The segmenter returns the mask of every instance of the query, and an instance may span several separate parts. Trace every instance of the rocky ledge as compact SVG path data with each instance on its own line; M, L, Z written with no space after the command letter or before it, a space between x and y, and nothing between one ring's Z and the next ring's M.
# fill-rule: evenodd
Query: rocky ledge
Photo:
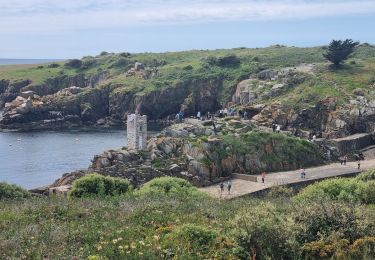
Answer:
M207 186L230 178L233 173L252 174L257 174L263 171L289 170L322 164L325 159L321 148L315 144L299 138L291 137L289 132L273 133L271 129L265 128L261 129L255 126L248 120L241 120L235 117L202 121L195 119L186 119L184 123L177 124L167 127L158 135L149 139L146 151L130 150L126 148L106 151L94 157L90 166L87 170L65 174L65 175L43 191L71 185L74 180L88 173L94 172L109 176L126 178L137 188L146 182L156 177L167 176L174 176L187 179L196 186Z

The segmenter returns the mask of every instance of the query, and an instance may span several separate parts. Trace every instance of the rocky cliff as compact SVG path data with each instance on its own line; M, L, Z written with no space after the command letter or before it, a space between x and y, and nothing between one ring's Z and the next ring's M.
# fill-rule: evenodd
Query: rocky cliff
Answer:
M116 150L108 150L99 155L95 156L90 167L86 172L95 172L105 175L120 177L129 179L136 188L155 177L166 176L175 176L187 179L197 186L207 186L230 178L233 173L252 174L258 174L264 171L275 171L295 169L322 164L324 159L321 148L312 143L298 138L286 136L289 133L273 133L268 129L262 130L256 127L248 120L240 120L236 118L228 118L215 121L216 135L213 126L213 120L201 121L194 119L186 119L184 123L172 125L164 129L159 135L148 140L147 150L143 151L129 150L125 148ZM82 176L82 171L64 176L53 185L70 185L73 180Z

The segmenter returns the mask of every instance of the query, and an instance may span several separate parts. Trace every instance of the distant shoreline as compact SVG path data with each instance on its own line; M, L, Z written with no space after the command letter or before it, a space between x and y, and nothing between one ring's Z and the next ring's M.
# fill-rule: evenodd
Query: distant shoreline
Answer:
M63 61L63 59L16 59L4 58L0 58L0 66L5 65L14 65L33 64L41 64L45 63L54 62Z

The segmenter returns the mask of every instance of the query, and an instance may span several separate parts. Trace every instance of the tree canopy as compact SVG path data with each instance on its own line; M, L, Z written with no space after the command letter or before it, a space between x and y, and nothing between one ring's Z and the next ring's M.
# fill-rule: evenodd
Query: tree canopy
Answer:
M359 45L359 42L355 42L351 39L347 39L343 41L341 40L332 40L328 47L327 52L323 55L328 61L332 62L335 67L339 67L341 63L345 60L349 58L350 54L352 54L357 46Z

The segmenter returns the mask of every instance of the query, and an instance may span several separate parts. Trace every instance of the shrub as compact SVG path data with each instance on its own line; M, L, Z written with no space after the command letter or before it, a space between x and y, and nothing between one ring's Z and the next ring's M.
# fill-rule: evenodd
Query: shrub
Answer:
M12 185L5 182L0 182L0 200L5 199L14 199L25 198L30 196L30 193L24 189L16 185Z
M124 52L119 54L122 58L123 57L127 58L131 56L131 53L127 52Z
M95 58L91 57L86 57L88 58L83 59L81 67L83 69L87 69L93 67L97 64L97 60L96 62Z
M240 60L236 55L232 54L231 55L227 55L223 57L218 58L217 63L218 66L225 67L236 67L240 65Z
M52 63L47 66L49 68L56 68L60 67L60 65L56 63Z
M193 68L193 66L191 65L186 65L188 66L184 66L183 69L184 70L192 70Z
M303 189L294 199L297 201L309 201L326 199L335 200L341 200L343 201L354 202L373 203L374 196L371 192L371 187L375 184L368 182L359 181L355 178L347 179L339 178L322 181L309 186Z
M138 192L138 194L145 195L149 194L166 195L186 195L203 194L200 192L189 182L183 179L174 177L161 177L154 179L142 186Z
M192 224L184 224L178 233L182 239L188 242L194 247L207 247L212 244L217 236L215 232L204 227Z
M128 180L120 178L115 178L101 175L97 174L89 174L73 182L72 188L68 194L71 197L87 197L96 196L100 197L121 195L130 192L132 188Z
M245 259L255 259L255 257L261 259L292 259L296 257L297 244L294 239L293 224L289 218L281 212L277 210L275 206L270 203L261 203L259 206L244 210L235 216L234 221L234 236L240 248L238 252L238 257Z
M286 198L290 198L293 194L293 190L294 189L283 186L275 186L270 189L271 190L267 193L267 197L273 199Z
M132 61L128 59L122 57L120 58L113 63L112 67L124 67L132 63Z
M308 243L304 244L302 248L302 256L306 259L371 259L371 257L375 252L375 237L364 237L357 240L351 245L347 239L335 239L327 241L322 239L321 240Z
M367 171L362 173L357 176L356 179L362 181L368 181L375 180L375 170L369 170Z
M82 61L78 59L72 59L65 63L65 66L68 67L78 69L82 66Z
M293 205L295 209L292 214L296 229L296 237L297 241L303 244L304 243L316 241L322 238L327 238L334 234L340 239L347 239L351 242L361 237L374 234L374 224L372 218L372 213L366 210L366 207L353 204L330 201L310 202L304 202Z
M185 224L166 236L165 242L163 243L166 248L171 248L172 256L179 259L236 259L235 255L233 255L233 251L235 245L232 240L221 236L215 231L210 228L202 226L198 224L192 224ZM180 241L177 245L176 241Z

